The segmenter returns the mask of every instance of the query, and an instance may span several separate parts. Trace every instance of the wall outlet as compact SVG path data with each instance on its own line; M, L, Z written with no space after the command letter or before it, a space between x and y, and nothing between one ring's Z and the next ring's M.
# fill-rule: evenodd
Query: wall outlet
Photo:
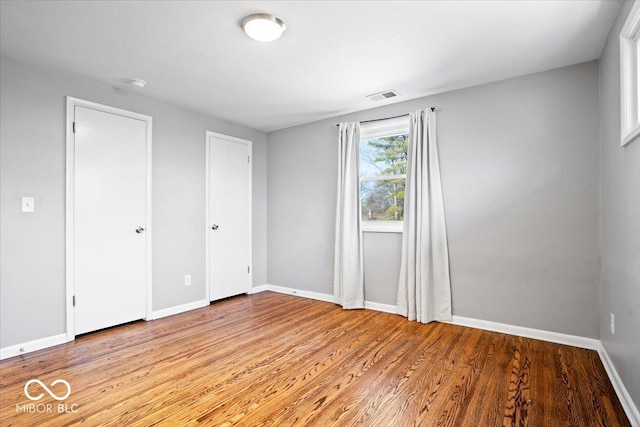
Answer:
M35 211L35 201L34 197L29 197L23 196L21 199L21 211L24 212L28 212L30 213Z
M191 275L185 275L184 278L184 286L190 286L192 284Z
M615 335L615 317L613 313L610 313L610 330L612 335Z

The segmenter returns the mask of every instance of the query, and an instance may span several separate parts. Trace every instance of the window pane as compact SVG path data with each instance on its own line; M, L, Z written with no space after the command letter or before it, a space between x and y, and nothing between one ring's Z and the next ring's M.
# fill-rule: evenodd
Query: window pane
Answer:
M408 142L408 134L399 135L361 140L360 145L360 176L400 175L406 173Z
M362 219L366 221L371 220L385 220L383 221L403 220L404 210L404 201L405 179L400 179L369 181L361 181L361 188Z

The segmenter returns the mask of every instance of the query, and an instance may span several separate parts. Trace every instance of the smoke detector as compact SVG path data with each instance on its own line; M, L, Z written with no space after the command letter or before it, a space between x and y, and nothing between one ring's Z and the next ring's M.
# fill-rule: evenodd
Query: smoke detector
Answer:
M367 98L374 101L379 101L399 96L399 94L394 90L387 90L382 92L369 95L365 96Z

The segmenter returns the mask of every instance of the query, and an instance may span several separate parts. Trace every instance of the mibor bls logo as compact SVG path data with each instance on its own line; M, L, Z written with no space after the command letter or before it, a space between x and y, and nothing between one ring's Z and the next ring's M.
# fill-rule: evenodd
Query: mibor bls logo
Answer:
M64 401L71 395L71 387L69 383L62 379L57 379L51 383L49 387L38 379L31 379L25 383L24 389L24 393L27 398L32 401L39 401L45 397L45 392L58 401ZM27 403L22 405L16 404L16 412L35 413L78 413L78 404L56 403L58 404L48 403ZM36 384L39 388L31 385ZM61 384L64 386L57 386ZM36 394L38 390L40 393Z

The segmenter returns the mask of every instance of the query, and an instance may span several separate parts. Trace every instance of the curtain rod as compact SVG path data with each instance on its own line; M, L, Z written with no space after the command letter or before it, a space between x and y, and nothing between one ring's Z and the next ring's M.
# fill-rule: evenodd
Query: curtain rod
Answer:
M358 122L360 123L367 123L381 121L386 120L403 117L409 116L409 113L405 114L396 116L382 118L366 120ZM437 107L430 107L431 111L435 111L435 108ZM336 126L337 127L341 124L337 123Z

